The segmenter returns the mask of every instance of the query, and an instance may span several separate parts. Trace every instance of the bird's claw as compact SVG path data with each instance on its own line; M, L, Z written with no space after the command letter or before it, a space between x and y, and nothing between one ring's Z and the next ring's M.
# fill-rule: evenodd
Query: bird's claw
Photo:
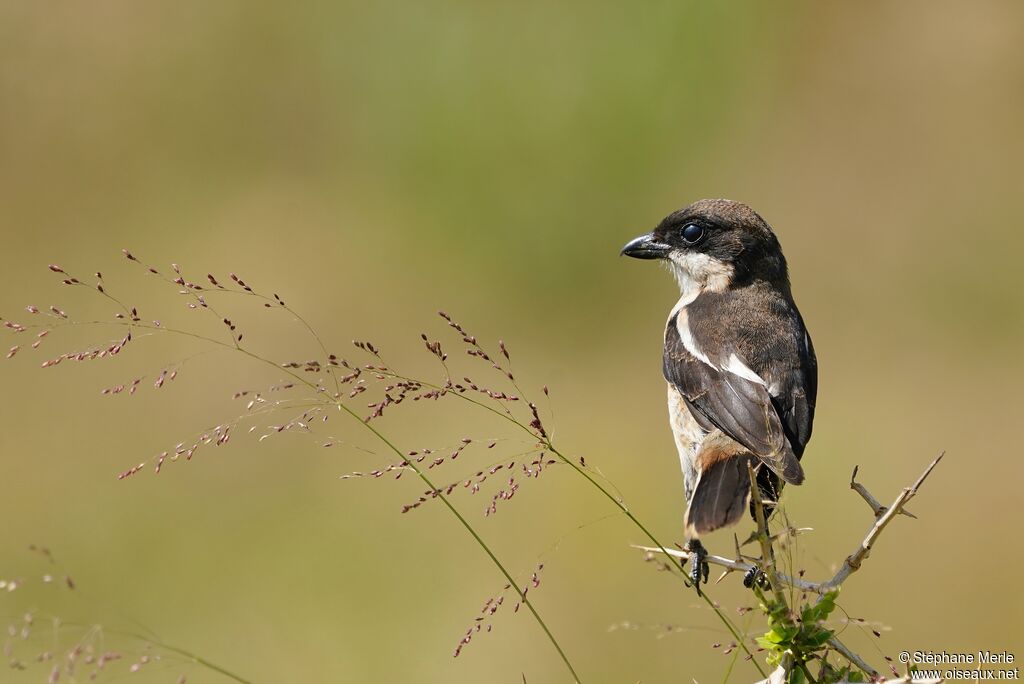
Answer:
M745 573L743 577L743 584L747 589L752 588L756 585L765 590L768 581L767 576L760 568L755 565L749 568Z
M708 553L699 540L694 539L689 542L689 549L692 561L693 561L690 569L690 578L698 594L701 594L700 584L702 580L706 584L708 580L710 568L706 558Z

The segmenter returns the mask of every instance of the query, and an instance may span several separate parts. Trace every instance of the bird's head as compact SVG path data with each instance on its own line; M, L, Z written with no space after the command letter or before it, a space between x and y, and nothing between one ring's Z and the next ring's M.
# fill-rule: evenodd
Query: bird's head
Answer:
M652 232L638 237L626 244L621 253L634 258L662 260L675 275L684 294L695 295L703 290L720 291L755 280L764 280L782 287L788 287L786 263L778 241L767 222L744 203L724 199L708 199L698 201L667 216Z

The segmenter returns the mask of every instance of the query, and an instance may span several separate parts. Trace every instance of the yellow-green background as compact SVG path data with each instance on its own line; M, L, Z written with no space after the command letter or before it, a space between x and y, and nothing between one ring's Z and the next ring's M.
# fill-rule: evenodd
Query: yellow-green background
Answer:
M790 517L816 530L802 540L800 567L822 578L854 547L871 516L846 486L855 463L876 495L888 500L942 449L948 456L911 509L921 518L895 523L840 600L849 613L886 625L880 640L851 628L848 641L876 664L902 650L1010 649L1022 658L1020 385L1024 305L1020 288L1024 177L1024 13L1017 2L845 3L500 3L6 2L0 8L0 311L20 321L24 304L59 304L75 315L111 315L110 305L59 287L44 266L54 261L79 274L98 270L147 317L176 318L217 334L118 255L125 246L161 265L180 261L195 277L234 270L258 287L281 292L345 355L352 337L372 339L412 370L432 369L417 349L420 330L441 331L432 312L450 308L484 340L507 339L526 385L551 384L557 440L609 476L638 515L665 539L680 541L681 481L664 413L659 335L675 286L661 269L617 257L621 244L696 198L725 196L749 202L775 226L789 258L796 296L816 342L821 376L815 435L806 454L807 486L786 492ZM455 661L450 652L485 600L504 582L436 501L404 517L397 509L423 489L413 479L340 481L338 475L388 461L286 435L261 443L238 434L229 447L119 483L114 474L237 412L231 391L273 383L280 376L228 355L199 357L161 392L101 399L98 391L198 349L179 340L142 339L115 359L42 371L27 350L0 367L0 577L35 577L47 569L26 545L47 544L79 583L74 595L36 587L0 596L0 614L16 616L28 608L136 631L144 628L260 682L559 682L567 675L534 623L508 610ZM729 660L710 644L729 640L704 606L628 548L643 538L620 517L573 530L613 511L578 479L557 468L525 486L491 518L483 518L484 493L454 499L524 580L543 554L543 584L532 595L587 682L720 682ZM498 425L453 407L397 412L380 425L405 448L451 444L460 437L504 434ZM256 347L283 360L315 352L286 316L229 304ZM176 667L134 681L221 681L207 670ZM734 575L711 591L728 609L751 602ZM44 347L54 354L112 333L51 335ZM38 665L24 674L0 669L1 681L42 681L49 669ZM477 455L437 472L443 482L469 470ZM731 681L752 681L754 669L740 664ZM710 538L711 550L728 551L730 535ZM109 646L131 650L133 643L110 636Z

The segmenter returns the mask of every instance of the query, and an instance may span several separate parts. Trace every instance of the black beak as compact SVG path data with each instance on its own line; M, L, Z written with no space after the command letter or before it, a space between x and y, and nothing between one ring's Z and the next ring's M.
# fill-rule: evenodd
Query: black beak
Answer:
M653 234L646 234L632 240L623 247L621 254L635 258L642 259L654 259L666 257L671 250L671 246L657 242Z

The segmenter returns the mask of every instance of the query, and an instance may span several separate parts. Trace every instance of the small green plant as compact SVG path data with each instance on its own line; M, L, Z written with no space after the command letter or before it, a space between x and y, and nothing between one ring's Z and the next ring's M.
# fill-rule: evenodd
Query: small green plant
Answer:
M776 602L766 596L760 587L753 589L760 602L760 607L768 619L769 629L765 635L757 638L757 643L767 651L766 662L772 666L779 666L785 654L789 653L804 667L835 633L822 625L834 609L839 590L830 591L819 602L802 606L799 619L794 619L788 605Z
M815 659L820 659L830 639L834 638L835 632L824 625L835 608L835 600L839 593L838 589L828 592L819 601L803 605L799 610L799 618L794 619L793 613L787 603L780 603L767 596L760 586L755 585L754 591L760 603L760 608L768 620L769 629L763 636L757 637L757 642L766 652L766 661L769 666L780 667L787 656L792 658L792 663L796 670L793 681L802 681L807 672L808 665ZM818 682L834 682L840 679L823 679L818 678Z
M893 519L900 515L913 516L904 509L942 458L940 453L911 486L904 488L890 506L884 506L856 479L857 469L852 472L850 486L871 508L874 520L865 537L845 560L831 579L816 583L804 579L802 571L794 575L781 572L776 567L776 545L802 531L786 524L785 529L774 535L769 532L762 496L751 471L751 498L758 529L748 542L758 542L761 552L757 558L744 555L738 542L736 558L708 556L705 561L725 568L726 573L739 571L745 573L744 583L751 586L768 625L768 631L755 639L756 646L765 653L765 663L774 670L767 682L794 684L835 684L849 682L884 681L880 673L841 641L837 630L830 626L829 620L838 605L837 600L843 582L859 569L879 537ZM671 550L668 554L688 561L689 552ZM893 676L900 677L890 659L886 658ZM657 548L641 547L650 554L656 554Z

